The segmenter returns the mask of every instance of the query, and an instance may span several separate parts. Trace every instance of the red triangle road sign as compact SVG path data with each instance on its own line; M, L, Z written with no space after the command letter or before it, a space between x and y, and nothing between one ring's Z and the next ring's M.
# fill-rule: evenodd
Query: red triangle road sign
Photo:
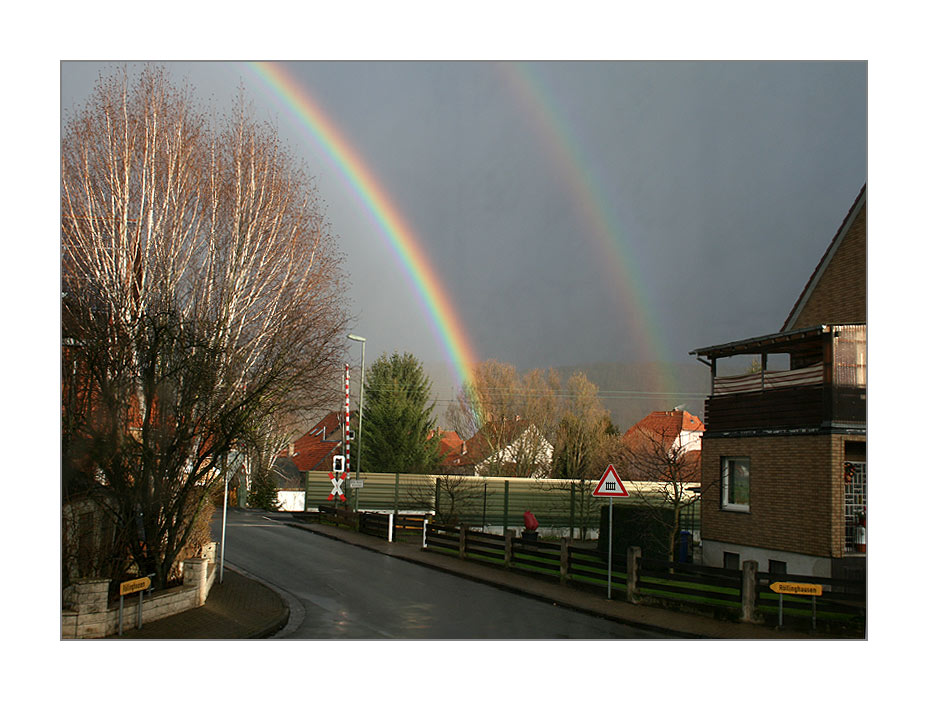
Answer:
M628 492L618 475L613 465L611 463L607 468L594 491L592 496L605 497L629 497Z

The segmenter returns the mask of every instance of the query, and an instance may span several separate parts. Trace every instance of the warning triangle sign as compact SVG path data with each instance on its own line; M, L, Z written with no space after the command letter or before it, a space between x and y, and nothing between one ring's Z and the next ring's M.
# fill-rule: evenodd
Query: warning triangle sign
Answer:
M628 492L615 470L614 465L610 464L607 468L593 492L593 496L606 497L629 497Z

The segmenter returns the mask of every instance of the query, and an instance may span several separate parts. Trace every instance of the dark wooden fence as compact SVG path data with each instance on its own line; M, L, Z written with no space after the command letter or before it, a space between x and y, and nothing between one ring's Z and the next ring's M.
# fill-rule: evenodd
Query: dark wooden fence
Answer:
M359 521L358 512L351 511L345 508L339 508L333 505L324 504L318 507L319 513L319 521L323 523L327 522L336 525L344 525L357 530Z
M613 557L611 579L612 595L640 603L661 605L731 619L745 618L777 624L779 620L779 595L770 590L771 582L780 581L823 584L823 595L816 598L814 614L818 623L857 628L862 625L866 609L865 585L859 581L789 575L772 575L758 571L751 587L745 588L745 571L643 558L637 548L632 548L633 563L626 557ZM540 541L517 536L511 531L504 535L489 534L462 528L428 523L425 535L425 546L430 550L554 580L567 585L601 591L609 585L608 555L589 547L577 547L564 537L560 542ZM807 626L813 619L812 597L784 595L784 625ZM634 590L628 595L629 574L636 572Z
M776 582L790 582L822 585L822 596L782 594L784 624L790 621L811 619L814 610L815 618L821 622L849 622L862 626L866 615L866 582L862 580L839 579L787 574L776 574L758 572L758 598L756 609L766 622L778 622L780 611L780 595L771 590L770 585Z
M423 514L394 514L375 512L358 512L358 530L363 533L386 539L393 542L402 541L421 541L423 525L429 515Z
M771 590L771 583L784 581L822 585L822 596L783 595L783 625L805 627L811 622L857 629L863 626L866 613L866 581L756 572L748 579L754 585L745 589L745 571L641 557L637 548L629 548L635 559L613 555L611 578L612 596L640 603L668 606L730 619L744 618L776 625L780 620L780 595ZM428 523L428 514L391 514L351 511L331 505L323 505L318 508L320 521L344 525L383 539L420 542L429 550L556 581L562 584L602 592L610 583L607 555L590 545L578 545L563 537L558 543L519 536L513 531L498 535L456 526ZM634 572L633 592L628 593L629 572Z

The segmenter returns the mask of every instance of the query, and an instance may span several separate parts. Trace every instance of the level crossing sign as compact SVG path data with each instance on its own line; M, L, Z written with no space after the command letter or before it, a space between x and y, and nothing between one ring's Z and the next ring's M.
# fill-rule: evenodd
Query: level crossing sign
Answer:
M600 497L609 497L608 553L607 571L608 575L607 584L607 598L611 600L612 571L613 531L612 523L613 515L613 497L628 497L629 493L622 482L613 464L609 464L593 492L593 496Z
M329 472L329 477L333 485L333 488L330 494L327 498L327 501L333 501L337 496L341 502L347 501L345 494L343 493L342 486L345 481L345 473L337 474L333 472Z
M593 492L593 496L602 497L629 497L628 492L618 475L614 465L610 464L607 468Z

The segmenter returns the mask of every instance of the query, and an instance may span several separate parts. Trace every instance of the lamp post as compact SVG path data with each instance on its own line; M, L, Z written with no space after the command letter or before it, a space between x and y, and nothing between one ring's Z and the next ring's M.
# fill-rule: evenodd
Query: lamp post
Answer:
M358 448L356 460L356 469L357 475L356 479L360 480L361 474L360 470L361 444L361 434L363 422L363 402L364 384L365 362L365 354L366 338L353 334L349 334L348 339L361 343L361 382L359 402L358 431L357 435L358 441ZM356 489L355 508L356 510L359 502L359 494Z

